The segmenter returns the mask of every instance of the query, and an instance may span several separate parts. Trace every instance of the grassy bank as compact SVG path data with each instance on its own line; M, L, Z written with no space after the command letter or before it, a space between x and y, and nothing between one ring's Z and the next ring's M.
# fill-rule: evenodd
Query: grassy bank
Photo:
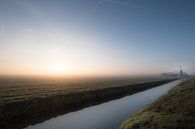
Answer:
M131 117L125 122L122 125L120 129L195 129L195 78L188 80L177 86L171 89L167 94L151 105L147 108Z
M162 80L158 81L141 83L134 84L121 86L116 87L118 86L96 89L92 90L85 90L77 92L73 92L66 94L57 94L50 96L39 98L23 99L23 101L16 101L9 103L4 104L0 106L0 127L4 129L19 129L28 126L28 125L38 123L48 119L71 111L78 110L85 107L98 104L104 102L117 98L118 98L141 91L172 81L174 79L165 79L167 80Z

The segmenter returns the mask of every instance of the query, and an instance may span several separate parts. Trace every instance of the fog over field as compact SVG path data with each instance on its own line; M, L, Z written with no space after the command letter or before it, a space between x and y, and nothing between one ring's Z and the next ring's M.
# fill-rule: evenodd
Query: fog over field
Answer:
M21 77L5 77L0 79L0 105L4 105L4 104L16 102L20 101L24 101L29 99L38 98L43 98L48 97L53 95L77 93L83 91L95 90L104 88L115 87L133 84L160 80L167 79L162 77L158 76L160 77L102 77L74 78L51 78L25 77L27 78Z
M123 102L123 97L130 96L130 100L135 98L131 97L139 92L144 92L151 100L154 98L146 93L153 93L156 99L168 90L161 91L160 85L163 89L167 86L174 87L177 83L172 84L172 82L183 82L195 75L195 0L0 0L0 129L24 129L25 127L43 122L52 118L72 112L78 113L81 109L98 105L119 99ZM99 116L111 121L121 116L110 117L111 112L108 112L107 118L98 113ZM138 107L134 108L130 107L133 114L141 108L138 102ZM144 91L154 88L155 93ZM88 127L83 129L97 129ZM101 125L107 124L104 120ZM92 127L97 123L91 123ZM97 116L89 115L90 118ZM119 109L124 109L118 105ZM154 101L148 101L148 104ZM50 129L56 129L54 126Z

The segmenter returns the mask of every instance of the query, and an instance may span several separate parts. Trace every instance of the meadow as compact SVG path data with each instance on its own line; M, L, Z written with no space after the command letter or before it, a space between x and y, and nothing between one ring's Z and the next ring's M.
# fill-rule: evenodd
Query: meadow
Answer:
M116 99L128 95L151 88L174 80L173 78L151 77L108 77L100 78L102 77L90 78L27 78L12 78L1 78L0 81L0 127L7 129L20 129L32 124L35 124L46 120L59 115L72 111L78 110L85 107L94 105L114 99Z
M3 105L9 103L15 102L22 101L35 98L43 98L54 95L65 94L75 93L83 91L95 90L103 88L122 86L131 84L147 82L161 80L165 79L166 78L158 77L123 77L101 78L71 78L32 78L12 77L3 77L5 78L0 78L0 105Z

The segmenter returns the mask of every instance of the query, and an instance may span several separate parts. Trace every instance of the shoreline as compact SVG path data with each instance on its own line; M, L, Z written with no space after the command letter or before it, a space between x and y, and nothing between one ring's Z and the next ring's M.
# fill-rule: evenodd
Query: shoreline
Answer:
M116 99L142 91L170 82L177 79L167 79L165 80L156 81L150 82L140 83L128 85L117 87L112 87L95 90L84 91L77 93L68 94L62 95L55 95L50 97L44 98L39 98L18 102L7 104L3 106L0 107L1 116L0 117L0 126L5 129L19 129L24 128L30 125L36 124L57 116L60 115L70 112L79 110L83 108L103 103L111 100Z

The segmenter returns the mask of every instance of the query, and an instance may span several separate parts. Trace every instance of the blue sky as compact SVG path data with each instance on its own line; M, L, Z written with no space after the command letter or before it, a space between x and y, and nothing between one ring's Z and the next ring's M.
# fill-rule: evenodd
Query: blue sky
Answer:
M78 74L128 74L132 75L137 74L158 74L167 71L174 71L178 69L180 65L190 73L195 73L195 57L194 59L195 51L195 1L191 0L101 0L13 0L0 0L0 70L1 74L52 74L50 67L57 64L64 65L66 68L65 73L73 75Z

